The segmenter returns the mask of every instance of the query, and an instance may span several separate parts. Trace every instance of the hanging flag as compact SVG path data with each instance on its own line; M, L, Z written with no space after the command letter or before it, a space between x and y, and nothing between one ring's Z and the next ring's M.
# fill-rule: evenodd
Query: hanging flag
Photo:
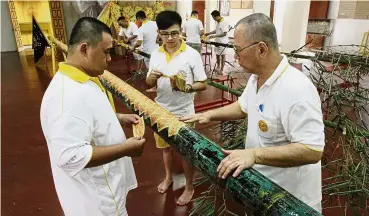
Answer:
M32 17L33 21L33 25L32 34L33 34L32 41L32 47L34 51L34 63L38 62L40 58L44 55L44 53L46 46L50 46L49 45L44 35L34 17Z

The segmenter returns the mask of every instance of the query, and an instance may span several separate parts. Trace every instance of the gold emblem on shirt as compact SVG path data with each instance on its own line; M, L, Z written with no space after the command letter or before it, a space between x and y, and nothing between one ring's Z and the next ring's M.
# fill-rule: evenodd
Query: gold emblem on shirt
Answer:
M265 121L264 120L260 120L258 123L259 127L262 132L267 132L268 131L268 127Z

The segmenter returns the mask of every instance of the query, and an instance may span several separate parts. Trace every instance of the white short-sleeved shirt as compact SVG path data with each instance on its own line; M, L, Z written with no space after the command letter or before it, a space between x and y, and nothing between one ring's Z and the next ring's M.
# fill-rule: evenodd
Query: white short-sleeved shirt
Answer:
M198 81L204 81L207 79L200 54L194 49L187 45L182 41L181 47L174 56L175 57L170 58L169 54L165 51L163 46L152 53L150 60L150 65L147 77L153 69L161 72L165 75L158 79L157 84L157 96L154 100L160 105L176 116L191 114L195 114L194 105L194 93L186 93L172 90L169 77L170 76L180 73L186 78L186 84L192 84Z
M216 28L216 33L217 35L226 32L228 33L229 28L228 24L224 19L223 17L218 23L217 21ZM227 33L225 36L221 37L219 37L215 38L215 41L221 43L228 43L229 41Z
M127 36L125 37L129 38L133 36L138 36L135 39L131 40L129 45L131 45L131 46L136 44L138 37L139 34L137 25L133 22L129 22L129 26L126 28L124 28L120 27L119 37L120 36Z
M183 32L187 33L186 34L186 41L190 43L201 43L200 31L204 29L202 22L199 19L192 17L191 18L187 20L183 27Z
M139 29L139 33L138 40L141 40L142 42L142 51L147 53L150 54L160 46L156 43L156 39L158 34L157 30L158 30L156 23L156 22L151 21L147 21L146 23L145 21Z
M286 145L292 143L299 143L304 145L308 148L318 151L323 151L325 143L324 128L320 99L316 89L312 82L302 73L289 64L286 56L285 55L279 65L272 75L257 92L257 75L252 75L249 80L243 93L238 101L241 108L245 113L248 113L248 127L245 148L255 148ZM281 168L262 165L256 165L252 167L279 185L304 202L313 207L320 203L322 198L321 183L321 162L318 163L288 168Z
M48 146L53 177L57 194L65 215L72 216L117 216L127 215L126 208L126 197L129 190L138 187L131 158L124 157L104 165L90 168L85 168L92 156L93 149L92 145L101 146L106 146L123 143L126 139L125 135L106 94L96 83L90 80L88 76L79 70L64 63L59 63L59 70L52 80L45 93L42 101L40 114L42 129Z

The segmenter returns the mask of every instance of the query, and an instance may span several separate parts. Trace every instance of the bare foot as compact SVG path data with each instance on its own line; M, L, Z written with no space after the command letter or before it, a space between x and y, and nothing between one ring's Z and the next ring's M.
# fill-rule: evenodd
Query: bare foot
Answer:
M194 192L194 188L192 187L188 189L187 188L186 186L185 189L181 196L179 198L177 202L177 205L184 206L182 205L187 205L192 199Z
M171 184L173 183L173 180L171 179L164 179L164 181L159 184L157 188L158 188L158 192L162 193L162 194L166 192Z

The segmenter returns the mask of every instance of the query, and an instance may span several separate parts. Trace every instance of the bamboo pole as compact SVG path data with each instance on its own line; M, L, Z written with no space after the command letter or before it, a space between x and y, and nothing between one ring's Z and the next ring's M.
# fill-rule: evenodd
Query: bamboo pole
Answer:
M233 45L231 44L227 44L218 42L210 41L202 40L202 43L207 44L213 45L217 47L221 46L222 47L233 48Z
M68 46L62 42L50 35L46 37L48 38L48 39L59 48L60 48L63 53L67 54L68 52Z
M151 55L140 50L136 48L134 50L133 48L133 52L142 56L147 57L145 58L150 58L151 56ZM127 49L132 50L132 47L131 47L128 45L124 43L120 42L116 45L121 46Z
M100 78L101 82L111 93L124 102L126 106L134 112L143 117L146 125L151 127L155 132L165 140L190 162L217 184L225 188L228 193L229 193L255 215L279 215L284 216L291 215L297 215L301 216L308 215L321 215L311 207L296 198L288 192L252 168L244 170L237 178L230 176L224 180L220 180L217 176L216 168L224 157L219 146L205 137L195 130L182 122L178 121L176 117L135 89L106 70Z

